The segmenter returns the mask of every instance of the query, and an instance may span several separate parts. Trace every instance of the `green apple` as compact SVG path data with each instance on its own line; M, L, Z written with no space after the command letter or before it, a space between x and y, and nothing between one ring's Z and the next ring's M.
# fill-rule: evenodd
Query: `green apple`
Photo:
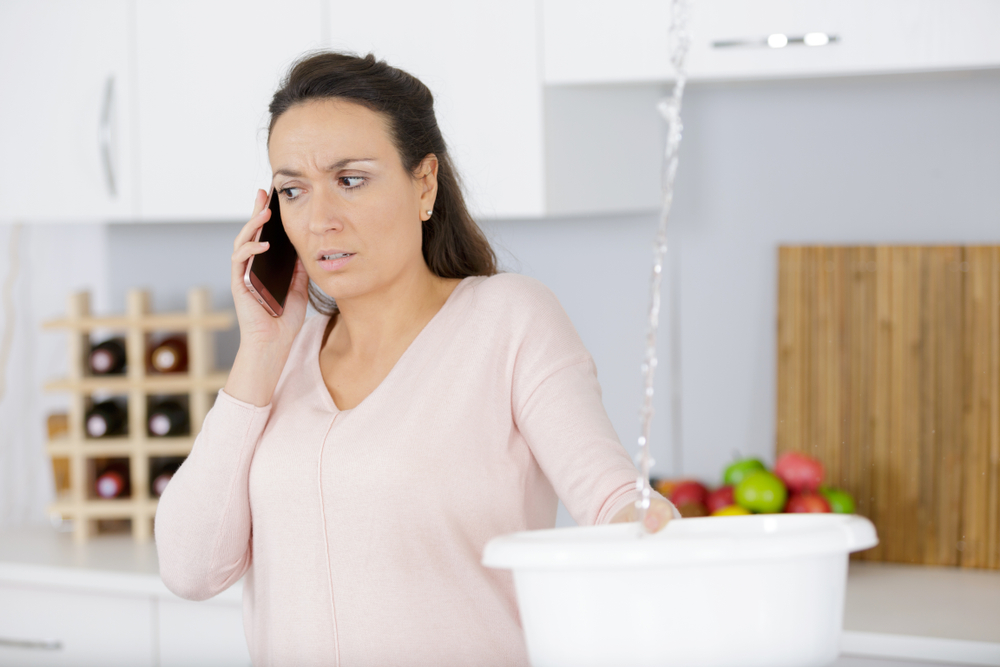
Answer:
M759 460L755 458L749 458L735 461L724 470L723 486L735 486L750 473L761 471L766 469L763 463Z
M774 474L765 470L750 473L736 486L734 495L737 504L753 512L760 513L776 513L782 510L787 499L787 490L783 482Z
M821 487L818 492L827 500L831 507L831 511L835 513L854 514L855 510L855 502L851 494L841 489L826 487Z

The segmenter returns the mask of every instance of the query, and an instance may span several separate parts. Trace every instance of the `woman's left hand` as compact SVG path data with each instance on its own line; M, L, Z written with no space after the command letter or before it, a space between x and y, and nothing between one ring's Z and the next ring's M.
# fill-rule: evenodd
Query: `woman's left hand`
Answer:
M673 506L663 498L653 495L650 499L650 506L647 510L643 527L647 533L655 533L663 529L675 516ZM611 519L610 523L633 522L638 520L637 512L634 502L621 510Z

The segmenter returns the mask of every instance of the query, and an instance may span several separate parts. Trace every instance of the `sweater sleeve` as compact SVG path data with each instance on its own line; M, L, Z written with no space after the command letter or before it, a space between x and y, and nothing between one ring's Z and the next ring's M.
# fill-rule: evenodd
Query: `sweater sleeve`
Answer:
M537 462L574 519L581 525L607 524L618 512L637 499L636 482L638 472L618 438L604 408L595 365L564 310L550 291L539 284L528 285L525 303L516 310L523 315L515 315L524 325L513 325L517 340L512 389L512 401L515 423L527 442Z
M539 382L525 401L516 418L516 423L529 445L536 460L571 515L581 525L607 524L622 508L635 501L637 471L618 439L604 409L593 363L590 359L569 364L555 371Z
M161 497L157 506L154 529L161 577L167 588L182 598L204 600L219 594L241 578L251 564L251 517L248 489L248 476L253 453L267 423L271 406L261 408L238 400L220 390L215 404L207 415L189 456L174 475Z

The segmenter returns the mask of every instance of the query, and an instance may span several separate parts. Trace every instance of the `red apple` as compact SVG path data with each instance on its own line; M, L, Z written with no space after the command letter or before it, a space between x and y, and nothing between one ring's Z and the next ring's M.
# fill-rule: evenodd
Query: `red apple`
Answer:
M829 502L820 494L809 492L793 494L788 501L784 511L787 513L831 513L831 508Z
M774 469L775 473L793 493L798 492L813 492L817 490L822 482L824 471L822 464L818 460L797 452L787 452L778 458Z
M674 488L670 494L669 499L675 506L679 507L682 505L692 503L705 504L708 493L706 487L696 481L689 480L678 483Z
M734 493L734 486L723 486L709 493L705 502L710 512L714 512L725 507L735 504Z

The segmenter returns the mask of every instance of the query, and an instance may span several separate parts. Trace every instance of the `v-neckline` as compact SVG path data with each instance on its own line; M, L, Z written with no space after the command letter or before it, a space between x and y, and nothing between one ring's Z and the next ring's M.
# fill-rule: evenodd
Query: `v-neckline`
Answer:
M354 407L342 410L337 406L322 374L320 355L322 351L325 327L316 327L319 333L312 355L313 361L312 366L314 377L322 391L324 404L332 413L345 415L362 407L387 384L416 345L440 318L454 300L457 293L471 280L477 276L470 276L461 280L454 288L440 308L424 326L403 352L387 374L371 392Z

